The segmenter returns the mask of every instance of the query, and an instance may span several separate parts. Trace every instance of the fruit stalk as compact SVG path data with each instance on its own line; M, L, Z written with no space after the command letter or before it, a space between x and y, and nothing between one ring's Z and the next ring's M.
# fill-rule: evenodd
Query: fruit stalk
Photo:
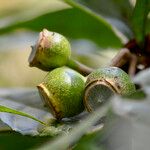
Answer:
M34 46L31 46L32 50L28 60L29 62L29 66L32 67L36 67L45 71L50 71L56 68L64 66L67 66L77 71L83 75L87 75L93 71L93 69L86 66L71 58L71 47L69 42L63 35L53 32L51 32L45 29L41 32L40 33L38 41Z

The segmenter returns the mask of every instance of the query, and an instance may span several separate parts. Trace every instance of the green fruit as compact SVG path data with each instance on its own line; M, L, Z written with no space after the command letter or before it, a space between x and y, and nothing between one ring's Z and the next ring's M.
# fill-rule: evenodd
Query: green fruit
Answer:
M55 69L49 73L48 74L42 83L37 86L40 94L48 107L50 108L50 110L54 116L58 119L60 119L66 117L71 117L76 115L80 113L84 110L83 99L84 90L85 86L85 79L82 75L75 71L71 69L64 67L59 68Z
M122 69L115 67L106 67L104 68L100 68L92 72L87 78L85 91L84 98L84 104L88 111L91 111L95 109L105 102L115 93L122 95L129 95L135 92L135 86L131 80L127 73L125 73Z
M32 46L32 51L29 57L29 65L32 67L37 67L41 69L46 71L51 70L55 68L60 67L66 65L66 64L70 58L71 54L71 48L69 42L64 36L57 33L48 31L49 30L44 29L41 33L40 31L39 39L36 45L34 46Z

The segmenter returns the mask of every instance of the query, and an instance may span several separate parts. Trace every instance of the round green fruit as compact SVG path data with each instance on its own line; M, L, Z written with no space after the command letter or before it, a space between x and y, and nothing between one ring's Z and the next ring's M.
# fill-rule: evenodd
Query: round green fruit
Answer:
M76 115L80 113L84 110L83 99L84 90L85 86L85 79L82 75L75 71L71 69L64 67L59 68L55 69L49 73L48 74L45 78L43 82L37 86L37 87L42 98L50 109L50 110L54 116L58 119L61 119L67 117L71 117Z
M62 35L58 33L54 32L51 32L45 29L44 28L42 32L40 32L39 39L36 45L34 46L32 46L32 51L29 57L29 65L32 67L37 67L45 71L48 71L53 69L59 67L66 65L69 59L70 59L71 53L71 49L69 41Z
M109 99L115 93L122 95L129 95L135 92L135 86L126 72L125 72L121 69L117 67L107 67L103 68L100 68L94 71L90 74L88 75L85 87L84 99L84 103L86 108L89 112L95 109L101 105Z

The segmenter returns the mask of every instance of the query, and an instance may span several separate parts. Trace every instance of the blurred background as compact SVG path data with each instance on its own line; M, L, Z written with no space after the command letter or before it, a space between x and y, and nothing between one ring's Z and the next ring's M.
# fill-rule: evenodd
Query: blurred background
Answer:
M30 68L28 65L28 60L31 50L31 45L35 44L38 38L39 32L45 28L51 31L57 32L66 36L71 43L72 51L72 57L77 60L91 67L96 68L103 66L107 66L115 55L129 39L133 39L135 35L133 35L134 26L131 26L131 20L135 4L135 0L45 0L41 1L37 0L0 0L0 72L1 104L5 103L8 106L14 106L15 109L28 112L33 116L33 111L39 118L40 111L39 107L42 106L40 110L44 111L43 104L39 105L40 100L37 91L29 89L19 88L22 87L34 87L41 82L47 73L36 68ZM147 94L145 101L128 101L128 99L118 97L114 98L114 112L116 116L112 117L112 124L110 124L110 129L104 138L106 138L106 142L102 141L109 146L111 150L126 150L131 148L133 150L148 150L150 146L149 140L150 134L149 130L150 120L149 114L150 112L150 104L149 99L150 90L149 79L150 69L149 71L136 77L138 82ZM3 146L9 147L11 150L14 145L17 150L18 146L26 148L25 146L29 147L34 146L33 141L36 144L40 144L41 139L31 138L23 136L24 140L23 141L20 134L16 134L16 136L4 133L0 133L0 149L4 149ZM24 125L19 127L21 128L21 132L24 131L25 123L21 120L17 122L14 116L14 121L4 116L9 123L11 128L17 130L16 125ZM146 33L150 33L150 12L148 16L149 19L146 25ZM85 143L83 142L83 146L86 146L85 150L92 145L85 137ZM138 23L140 22L138 10L137 11L137 17L135 14L135 23L138 22L137 26L142 26ZM33 109L38 107L38 112ZM27 121L26 126L31 126ZM94 143L93 145L94 149L97 149ZM20 145L15 143L21 141ZM66 2L66 1L70 1L70 5ZM16 126L12 126L12 121ZM13 87L17 89L8 89ZM131 144L131 140L135 145ZM44 142L47 139L43 139ZM97 145L99 150L99 145Z
M49 30L61 33L67 37L71 43L72 49L72 57L89 66L96 68L107 65L112 57L116 54L116 50L120 45L118 39L114 39L114 41L108 40L108 45L103 38L103 33L101 33L101 30L105 30L97 22L92 20L93 19L76 9L59 0L47 0L43 1L33 0L20 1L22 0L12 0L11 2L7 0L0 0L0 87L34 87L43 80L46 73L36 68L30 68L28 65L28 59L31 49L30 45L34 45L38 37L39 32L44 28L46 28ZM96 1L87 1L92 7L96 7ZM113 49L106 45L114 47Z

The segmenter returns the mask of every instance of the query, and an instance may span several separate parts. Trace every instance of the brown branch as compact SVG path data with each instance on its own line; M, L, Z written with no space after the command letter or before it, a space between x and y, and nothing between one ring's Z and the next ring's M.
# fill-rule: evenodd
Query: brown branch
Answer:
M138 63L138 59L136 55L135 54L131 54L131 56L129 66L128 72L130 76L134 76L136 72L136 68Z
M143 48L139 46L135 39L130 40L126 45L125 43L123 50L122 48L115 57L111 60L110 65L110 66L114 66L119 67L125 70L129 75L134 76L137 72L149 67L150 67L150 38L150 34L146 36L145 39L144 47ZM141 69L138 68L138 65L143 65L143 68Z
M117 54L111 61L110 66L112 66L121 67L129 61L131 53L130 52L128 49L124 48L125 49L120 49L122 50L118 53Z

